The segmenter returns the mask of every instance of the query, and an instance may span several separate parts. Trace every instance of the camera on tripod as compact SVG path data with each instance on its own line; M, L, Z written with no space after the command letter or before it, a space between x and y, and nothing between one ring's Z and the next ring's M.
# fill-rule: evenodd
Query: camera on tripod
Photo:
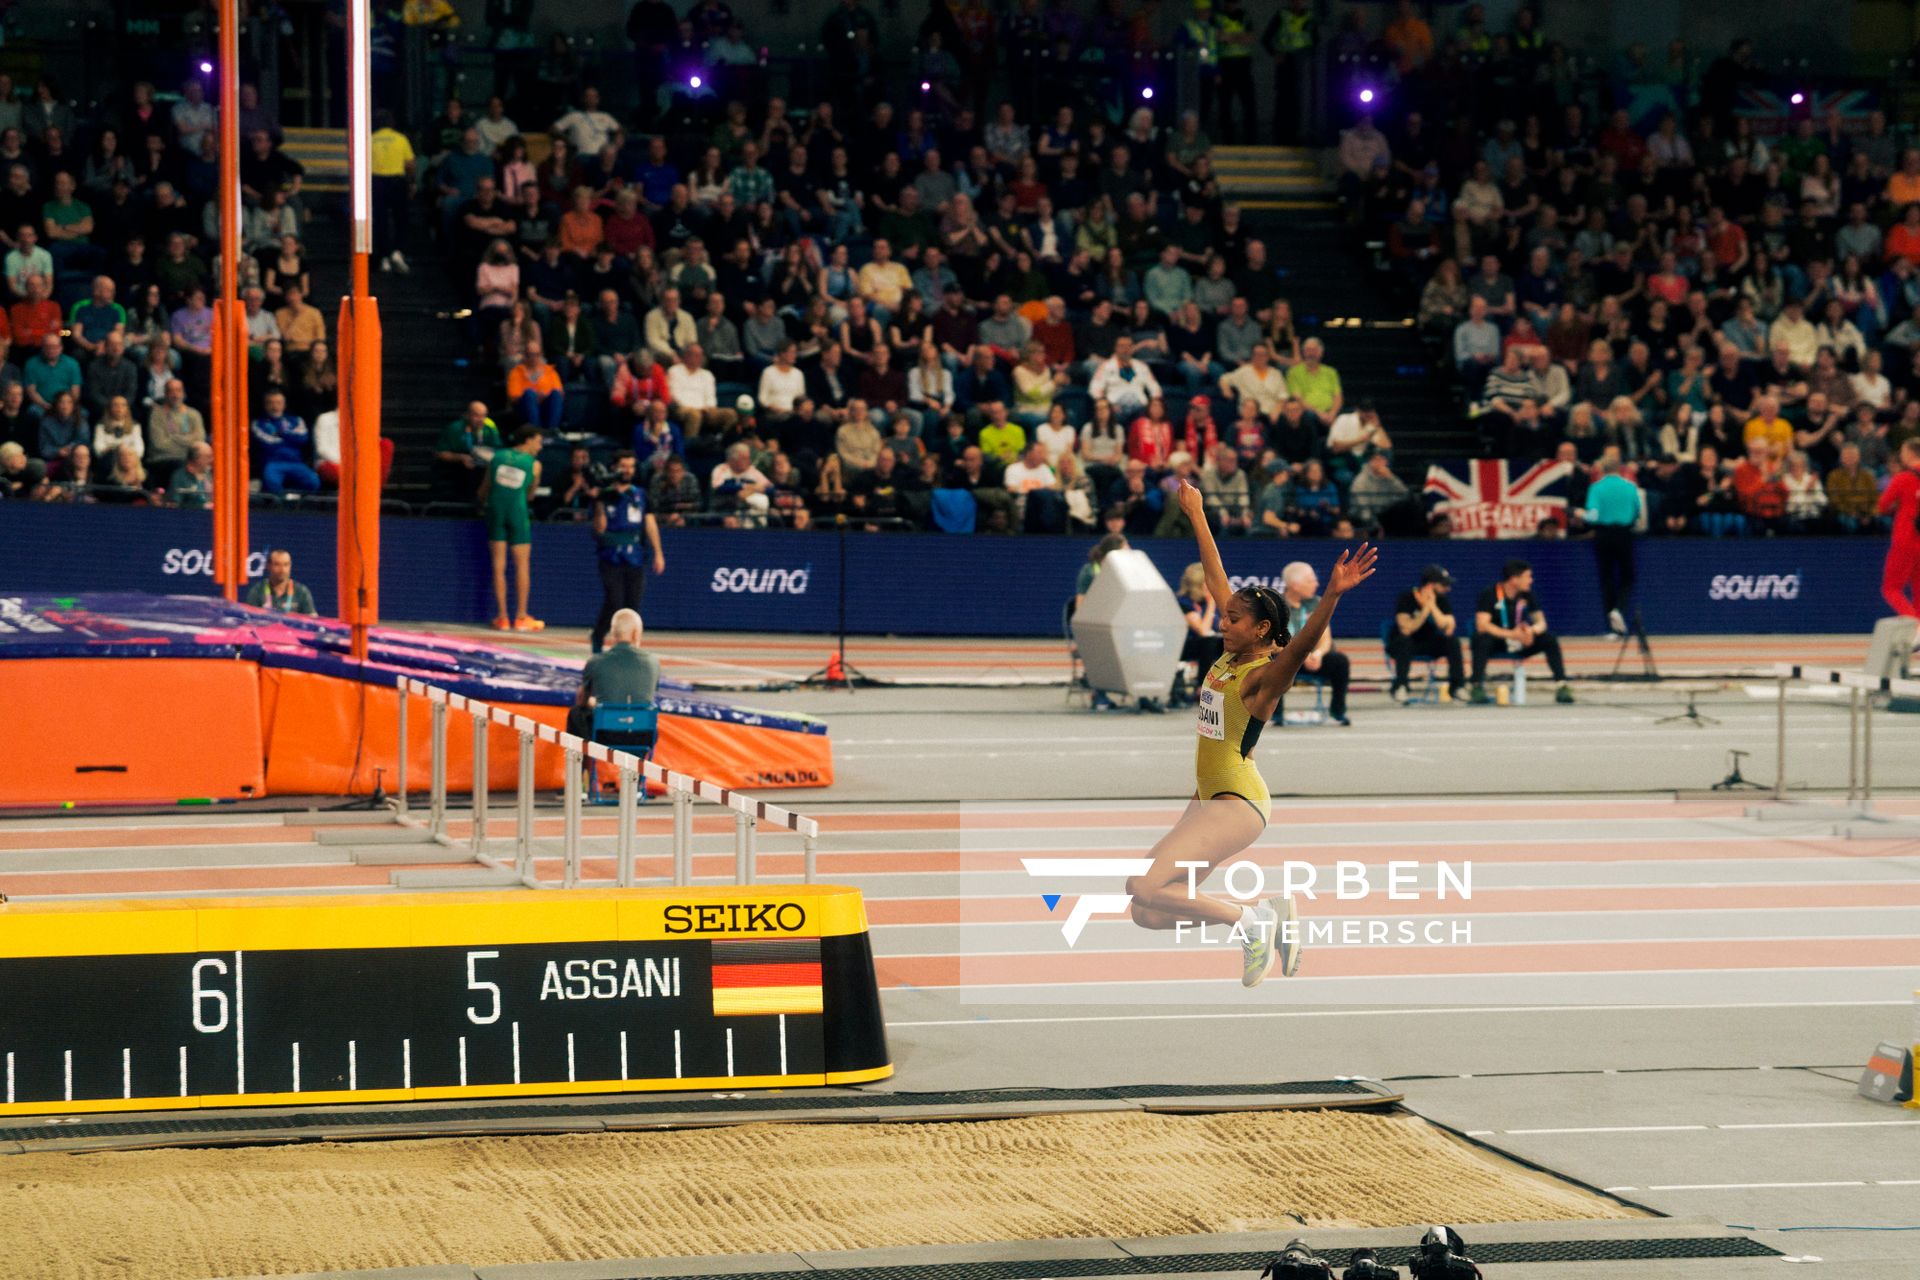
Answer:
M1261 1280L1335 1280L1331 1264L1314 1254L1303 1240L1296 1239L1289 1242L1262 1273Z
M1342 1280L1402 1280L1398 1269L1379 1261L1377 1251L1371 1248L1362 1248L1354 1250L1347 1267L1342 1274Z
M1466 1252L1465 1243L1457 1231L1447 1226L1435 1226L1428 1229L1409 1263L1409 1269L1412 1280L1481 1280L1481 1273Z

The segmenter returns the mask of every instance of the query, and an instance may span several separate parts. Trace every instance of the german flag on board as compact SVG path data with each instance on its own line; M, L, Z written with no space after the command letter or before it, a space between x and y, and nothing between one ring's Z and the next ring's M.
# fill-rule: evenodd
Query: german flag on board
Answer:
M732 1016L823 1013L821 944L819 938L785 938L774 940L717 940L711 943L713 950L712 976L714 1016Z

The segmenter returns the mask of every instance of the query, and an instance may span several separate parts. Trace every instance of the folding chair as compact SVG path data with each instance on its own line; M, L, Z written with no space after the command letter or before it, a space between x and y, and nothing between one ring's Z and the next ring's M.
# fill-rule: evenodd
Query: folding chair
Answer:
M658 711L652 703L632 704L599 704L594 709L590 737L594 742L632 754L643 760L648 760L656 743ZM617 787L602 784L597 761L588 760L587 796L590 804L611 804L617 802ZM648 801L645 780L640 778L636 787L637 800L641 803Z

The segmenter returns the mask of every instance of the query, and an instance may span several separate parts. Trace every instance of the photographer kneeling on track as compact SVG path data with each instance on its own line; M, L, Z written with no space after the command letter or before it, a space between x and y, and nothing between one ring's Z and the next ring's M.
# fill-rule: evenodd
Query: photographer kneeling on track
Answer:
M1532 590L1533 572L1530 562L1514 558L1504 564L1500 581L1482 592L1476 604L1475 631L1472 640L1472 669L1470 701L1478 705L1492 701L1484 686L1489 659L1502 649L1517 663L1537 654L1544 654L1557 685L1556 702L1573 703L1558 638L1548 630L1547 621Z

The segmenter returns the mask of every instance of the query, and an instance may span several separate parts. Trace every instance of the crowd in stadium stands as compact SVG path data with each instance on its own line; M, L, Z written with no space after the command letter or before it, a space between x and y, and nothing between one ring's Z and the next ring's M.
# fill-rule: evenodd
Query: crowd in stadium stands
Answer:
M213 315L209 299L218 286L216 113L196 79L165 103L146 82L91 118L81 119L49 78L22 94L0 73L0 295L0 498L42 501L207 504L212 490L208 427ZM302 245L308 218L301 165L283 152L276 114L249 84L241 93L243 221L237 273L249 339L252 454L262 490L317 490L337 479L336 379L325 316L305 300L312 284Z
M1646 491L1651 528L1666 533L1880 532L1875 502L1903 441L1920 431L1920 153L1898 140L1881 111L1854 122L1797 105L1783 134L1763 139L1735 108L1742 88L1764 84L1744 39L1702 70L1681 44L1662 62L1635 45L1615 70L1609 111L1581 99L1524 9L1510 34L1475 30L1477 4L1461 15L1467 30L1436 57L1432 32L1404 0L1384 40L1400 76L1377 120L1363 115L1339 137L1339 181L1350 212L1402 286L1441 358L1449 360L1487 456L1573 463L1575 503L1601 460L1616 458ZM1503 91L1479 95L1480 111L1455 115L1463 38L1477 42L1473 71Z
M1143 108L1115 128L1087 102L998 102L977 114L970 93L927 94L903 110L876 100L851 120L844 105L711 103L701 128L629 133L589 87L531 143L497 97L477 117L456 99L424 134L419 181L434 196L455 276L471 300L474 345L499 368L498 392L448 423L436 453L438 496L458 500L471 492L486 453L521 419L631 447L663 522L812 525L844 515L862 525L983 530L1185 532L1172 490L1192 478L1221 531L1274 536L1329 532L1350 506L1363 518L1406 487L1367 459L1391 447L1376 413L1348 396L1321 340L1298 333L1271 254L1222 198L1211 170L1211 140L1191 113L1169 128ZM549 485L548 510L591 505L593 455L577 451L570 474ZM821 36L829 51L875 32L873 16L850 0L830 12ZM397 219L381 247L386 269L409 270ZM664 9L643 1L634 21Z

